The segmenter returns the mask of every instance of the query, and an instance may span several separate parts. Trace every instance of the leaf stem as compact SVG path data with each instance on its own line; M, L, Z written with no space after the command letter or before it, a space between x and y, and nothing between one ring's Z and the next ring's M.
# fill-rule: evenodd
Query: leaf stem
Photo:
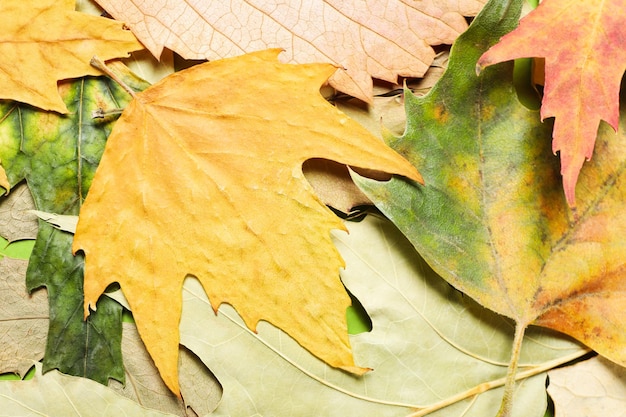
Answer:
M90 61L90 65L98 69L108 76L121 86L133 99L137 98L135 91L130 88L127 84L122 81L120 77L116 74L108 67L106 65L100 58L94 55Z
M515 334L513 342L511 358L507 372L503 398L500 410L497 415L497 417L510 417L512 409L518 364L520 356L522 343L527 326L527 324L516 321Z
M92 118L96 119L97 118L105 118L109 116L116 115L114 116L120 115L123 111L123 109L117 108L109 110L105 110L101 108L98 108L92 112Z
M509 376L508 372L505 377L477 385L465 391L449 397L441 401L419 409L406 417L422 417L456 403L469 398L475 397L487 391L506 385ZM582 349L569 355L552 360L518 373L514 374L514 381L530 378L577 359L589 353L591 349Z

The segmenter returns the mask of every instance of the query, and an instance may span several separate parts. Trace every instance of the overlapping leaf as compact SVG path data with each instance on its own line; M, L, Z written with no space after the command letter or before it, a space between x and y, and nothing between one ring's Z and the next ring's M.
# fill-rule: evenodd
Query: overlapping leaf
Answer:
M175 416L146 408L116 393L112 390L93 381L62 374L56 371L51 371L42 376L42 368L40 364L36 364L36 372L33 379L25 381L0 381L0 404L5 415L15 417L30 417L35 414L48 417L89 416L97 412L100 416L111 417L125 416L148 417L175 417Z
M222 383L224 394L214 416L272 415L279 417L307 417L313 415L329 417L359 416L368 417L399 417L426 415L440 417L482 417L496 414L502 392L501 388L482 393L486 386L504 376L513 327L511 322L481 307L452 288L428 267L396 228L388 221L368 216L363 222L347 224L350 234L335 233L335 241L348 266L341 275L347 287L363 304L372 319L372 331L350 337L357 361L371 365L375 369L361 378L355 378L329 367L311 355L281 331L265 323L259 323L257 334L250 332L231 306L222 305L216 317L199 283L191 279L185 282L183 293L184 305L181 323L181 342L198 355ZM539 328L534 328L528 335L522 356L523 369L531 374L544 365L562 362L585 352L577 344ZM521 385L518 394L522 401L513 416L519 417L543 416L546 407L545 374L540 374ZM455 399L451 397L464 392L467 396Z
M568 203L572 206L576 206L575 191L578 175L585 159L591 159L600 120L605 120L616 130L619 122L619 99L620 85L626 66L626 8L623 0L590 1L580 2L569 0L544 0L538 7L521 21L519 27L507 35L480 58L477 64L481 67L509 60L525 57L545 57L545 89L541 112L542 119L555 117L552 150L560 153L563 183Z
M440 0L436 2L414 2L403 0L381 0L368 2L327 0L302 3L298 1L241 1L169 0L165 2L130 2L122 0L97 0L112 16L127 23L142 42L158 58L166 46L188 59L214 59L231 57L268 48L282 48L286 50L285 60L295 63L330 62L342 68L330 78L330 84L342 91L369 102L372 98L372 77L396 83L398 76L422 76L436 55L431 45L450 44L468 26L463 16L476 15L485 0Z
M109 380L109 387L128 398L153 409L180 416L206 416L214 409L220 398L221 389L210 372L195 355L182 346L179 361L179 367L181 379L181 390L182 398L175 396L164 384L159 373L144 346L134 324L130 323L123 323L123 329L122 350L126 375L126 385L114 380Z
M36 291L31 297L26 290L24 279L28 262L26 260L3 258L0 262L0 314L0 343L2 347L0 354L0 373L7 373L14 372L24 376L34 362L42 358L45 350L48 325L48 319L47 296L44 290Z
M12 186L26 178L38 209L61 214L77 214L89 187L113 119L92 120L92 112L100 107L116 108L125 104L130 97L111 80L88 78L72 82L61 82L60 91L72 113L65 115L40 111L12 101L0 101L0 156ZM120 350L121 328L121 307L109 300L103 300L101 311L87 321L83 321L82 308L83 258L71 254L72 235L60 231L45 223L41 222L36 244L30 259L27 275L27 286L30 291L44 285L48 291L50 307L50 325L43 370L57 368L66 373L90 377L105 384L110 377L123 380L124 376ZM127 77L129 84L133 80Z
M74 251L83 250L86 256L85 314L111 282L119 282L131 306L142 338L169 388L178 393L177 371L178 327L181 305L180 293L185 275L192 274L200 278L216 309L224 302L234 305L252 330L262 318L277 325L330 364L357 372L365 371L354 366L346 331L345 310L350 303L337 274L343 263L330 239L330 230L343 228L341 221L316 199L302 173L302 163L309 158L325 158L351 165L405 175L417 181L422 179L414 167L355 122L332 107L319 93L320 86L336 68L326 64L294 65L278 63L278 50L269 50L245 56L203 64L175 74L143 91L126 109L110 137L94 183L82 209L74 241ZM285 96L279 88L290 84L291 93Z
M0 235L8 241L12 242L24 239L35 239L38 231L38 224L36 216L28 211L35 208L33 199L27 184L22 184L15 188L8 196L4 197L0 203ZM10 184L6 186L10 189Z
M571 366L557 369L549 372L550 382L548 391L555 404L555 417L622 417L626 408L626 369L599 356Z
M97 55L106 60L114 58L128 56L129 52L143 48L129 30L123 30L123 24L109 19L88 15L74 11L75 0L40 0L33 2L18 0L3 0L0 4L0 19L2 30L0 37L0 99L12 99L44 109L64 113L68 112L66 105L57 91L57 81L88 75L98 75L99 71L89 64L91 57Z
M614 361L626 365L626 280L623 276L626 221L623 208L624 192L623 180L626 157L626 140L606 129L599 130L596 159L581 172L580 186L583 190L576 217L569 212L560 189L558 167L548 148L549 126L540 124L538 115L520 104L511 83L511 65L487 68L479 78L473 74L475 61L502 33L515 25L521 1L505 2L494 1L489 3L470 28L454 46L448 71L429 95L423 98L407 96L408 129L403 137L391 139L391 145L423 169L426 186L418 186L394 179L387 183L377 183L363 179L358 182L378 207L398 225L433 268L451 283L491 309L516 320L520 328L535 323L568 333Z

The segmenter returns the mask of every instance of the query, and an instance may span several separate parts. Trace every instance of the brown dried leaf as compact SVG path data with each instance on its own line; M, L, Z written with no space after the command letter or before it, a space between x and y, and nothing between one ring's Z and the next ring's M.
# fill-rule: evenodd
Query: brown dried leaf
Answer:
M187 409L187 416L192 417L194 414L200 416L205 416L212 412L217 408L222 396L222 387L211 371L207 367L196 355L181 344L179 354L179 377L183 399Z
M0 235L10 242L25 239L35 239L38 231L38 224L37 217L28 211L35 208L34 201L26 184L20 184L6 197L1 200L0 205Z
M28 261L8 258L2 258L0 262L0 312L0 364L0 373L14 372L23 376L35 362L42 358L45 350L49 320L48 312L47 291L43 289L36 290L32 295L28 294L25 285L25 277Z
M333 161L322 159L312 159L306 161L303 165L303 172L307 180L314 189L316 194L323 203L345 214L348 214L357 206L373 204L361 190L355 185L350 176L347 166Z
M120 394L141 404L163 412L181 416L206 415L215 409L221 396L221 387L210 372L195 355L182 347L179 358L179 368L182 396L184 401L171 392L163 382L137 331L136 325L130 323L124 323L122 345L126 379L125 385L111 379L108 386Z

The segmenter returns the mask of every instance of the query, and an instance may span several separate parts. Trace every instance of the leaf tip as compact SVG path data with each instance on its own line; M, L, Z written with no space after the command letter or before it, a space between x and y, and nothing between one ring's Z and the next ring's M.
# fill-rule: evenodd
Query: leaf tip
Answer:
M371 368L367 368L356 366L342 366L338 368L358 376L361 376L369 372L373 371L373 369Z
M564 190L567 203L570 209L574 210L576 209L576 205L575 186L573 185L565 185L564 183Z
M476 63L475 70L477 76L481 76L480 75L485 68L495 63L491 61L489 54L490 49L489 51L488 49L487 51L483 53L477 61Z
M96 310L96 306L94 305L92 305L92 303L86 300L85 299L84 306L84 311L83 320L86 321L90 314L90 310Z
M579 157L579 161L572 161L563 157L563 153L561 151L561 162L562 166L561 171L563 188L567 204L571 209L576 209L576 199L575 190L584 159Z
M475 72L477 76L480 76L481 73L484 68L480 63L477 63L475 67Z

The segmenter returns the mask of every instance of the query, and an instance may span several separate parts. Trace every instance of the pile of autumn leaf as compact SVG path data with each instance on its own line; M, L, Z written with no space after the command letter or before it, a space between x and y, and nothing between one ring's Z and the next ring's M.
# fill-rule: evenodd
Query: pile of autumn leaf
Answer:
M624 179L626 163L625 113L619 111L619 90L626 60L624 0L576 3L546 0L518 24L523 0L452 1L414 7L400 1L284 3L171 1L163 8L117 0L98 1L114 19L77 12L73 0L1 1L0 94L0 183L8 192L0 204L0 230L8 242L1 262L2 372L34 376L0 383L0 404L7 415L97 415L336 416L543 416L547 409L546 378L557 416L621 415L626 399L626 312ZM387 144L319 95L324 83L369 104L372 113L389 94L374 98L373 76L394 86L399 77L423 77L437 55L431 46L454 43L447 72L424 97L404 91L406 122L397 136L382 128ZM145 47L165 66L166 46L184 58L211 60L171 74L151 86L118 59ZM546 58L541 114L520 104L513 83L513 63L493 64L523 57ZM345 311L358 299L371 321L370 330L349 336ZM359 221L342 221L324 203L344 212L367 200L379 210ZM36 237L28 262L15 258L13 248ZM468 30L465 17L483 8Z

